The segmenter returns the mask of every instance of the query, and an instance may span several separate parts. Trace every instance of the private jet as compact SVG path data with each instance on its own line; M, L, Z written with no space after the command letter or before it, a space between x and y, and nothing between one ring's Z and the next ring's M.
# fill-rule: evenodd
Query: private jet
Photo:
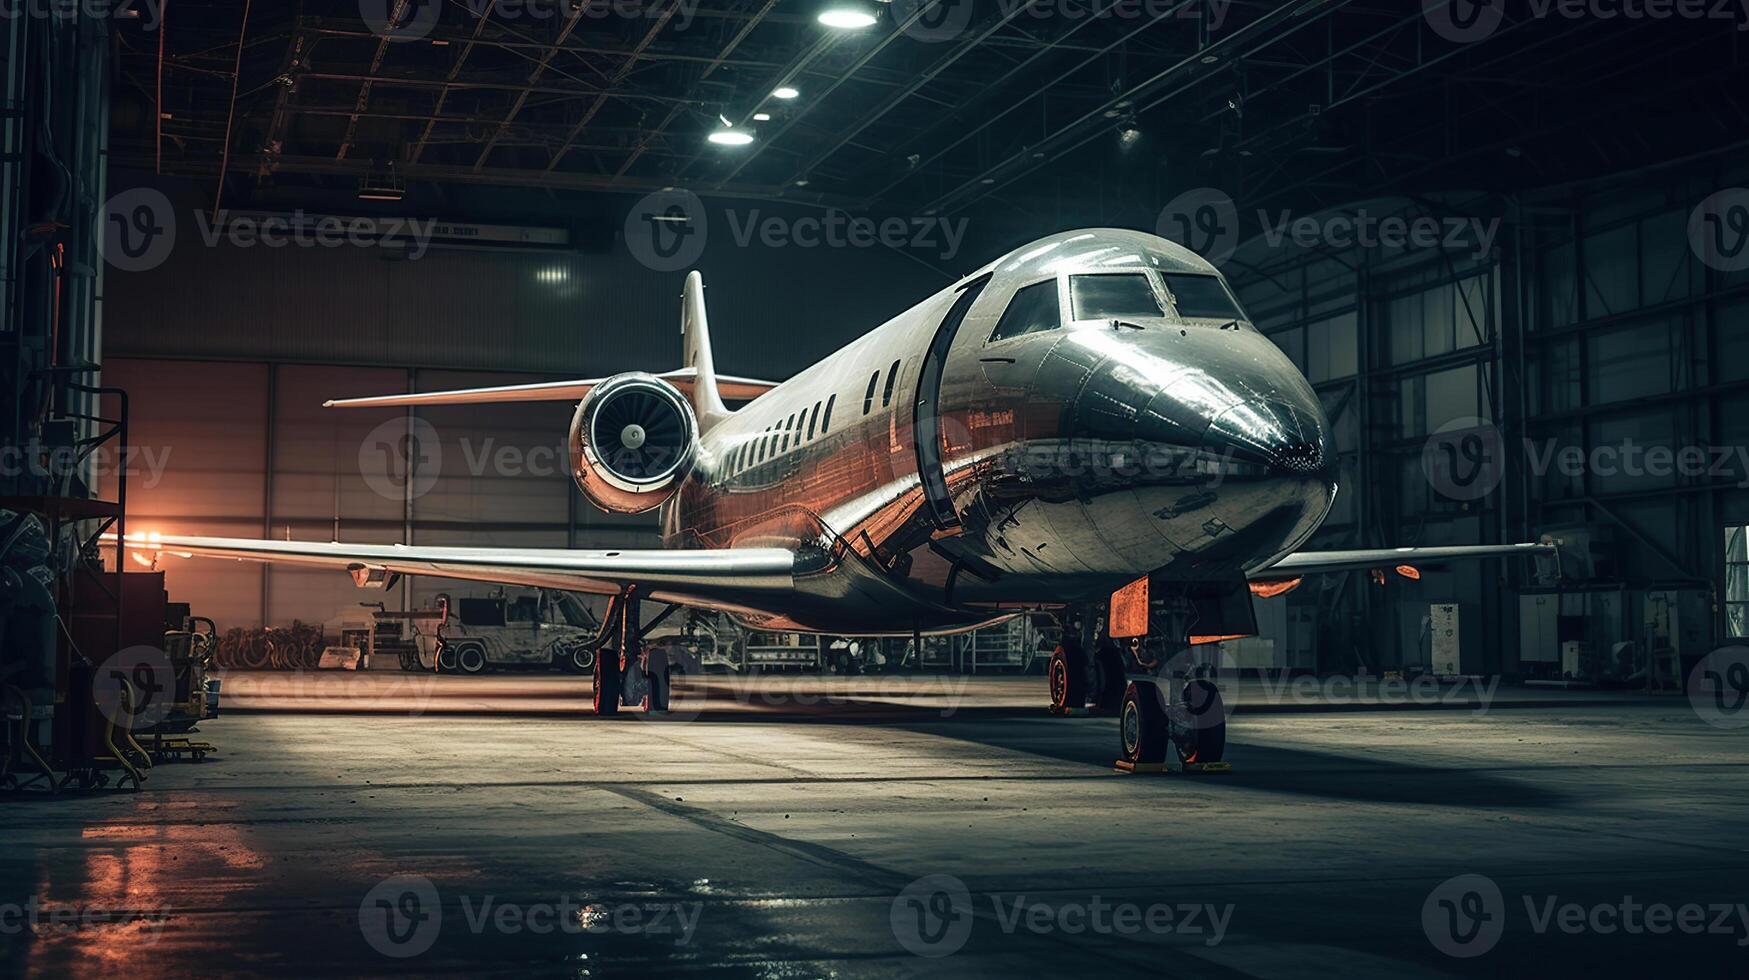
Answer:
M603 638L616 654L595 657L594 709L604 716L634 704L659 713L670 706L670 667L643 645L642 600L725 611L747 628L850 635L922 635L968 630L1016 615L1052 616L1062 628L1047 674L1054 712L1093 708L1120 717L1121 762L1217 765L1224 754L1226 712L1205 652L1215 640L1256 634L1252 595L1282 592L1310 574L1508 556L1553 556L1552 543L1317 552L1299 550L1329 513L1339 487L1329 424L1315 391L1293 363L1251 323L1220 271L1191 251L1165 239L1132 230L1086 229L1046 237L998 258L781 383L716 374L700 273L687 275L681 298L682 367L665 373L626 372L612 377L328 401L333 408L402 407L529 401L575 402L568 435L571 471L584 496L608 512L660 511L662 549L589 550L378 545L162 535L151 547L169 553L336 568L379 588L408 573L610 596Z

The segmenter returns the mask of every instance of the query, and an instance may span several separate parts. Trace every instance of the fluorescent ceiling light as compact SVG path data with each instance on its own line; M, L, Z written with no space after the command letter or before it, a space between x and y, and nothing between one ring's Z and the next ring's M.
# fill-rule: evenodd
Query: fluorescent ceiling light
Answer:
M707 137L710 142L721 145L736 146L746 145L753 141L752 134L744 131L729 128L714 131Z
M870 27L877 22L876 16L864 9L852 6L835 6L822 11L817 18L818 22L827 27L846 30L856 30Z
M752 117L753 120L759 122L769 121L771 118L771 114L764 112L757 112Z
M799 96L799 90L791 86L786 85L775 89L772 93L773 97L784 100L792 100Z

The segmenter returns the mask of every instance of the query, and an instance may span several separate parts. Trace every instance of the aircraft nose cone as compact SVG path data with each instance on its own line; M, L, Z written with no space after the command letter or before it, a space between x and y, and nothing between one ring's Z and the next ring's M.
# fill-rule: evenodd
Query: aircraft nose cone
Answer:
M1290 479L1309 479L1324 477L1330 468L1325 427L1321 409L1311 405L1298 405L1279 399L1265 399L1229 407L1218 413L1210 422L1202 437L1205 448L1224 456L1236 464L1244 464L1264 475Z
M1230 407L1213 417L1203 435L1204 450L1220 458L1218 479L1209 508L1224 526L1217 529L1217 538L1228 537L1224 550L1231 557L1247 564L1294 550L1317 529L1333 502L1336 485L1336 465L1329 443L1328 426L1314 396L1308 389L1301 398L1268 398Z

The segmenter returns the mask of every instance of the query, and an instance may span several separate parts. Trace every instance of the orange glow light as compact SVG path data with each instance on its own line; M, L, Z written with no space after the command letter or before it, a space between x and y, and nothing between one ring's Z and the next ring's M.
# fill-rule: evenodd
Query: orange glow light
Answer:
M1406 579L1417 581L1421 579L1421 573L1419 569L1411 565L1404 564L1396 566L1395 570L1397 574Z
M1299 586L1303 582L1303 577L1296 577L1291 579L1281 580L1257 581L1250 583L1249 588L1253 595L1262 598L1269 598L1287 594Z
M1249 637L1254 634L1228 634L1226 635L1192 635L1188 637L1189 646L1202 645Z

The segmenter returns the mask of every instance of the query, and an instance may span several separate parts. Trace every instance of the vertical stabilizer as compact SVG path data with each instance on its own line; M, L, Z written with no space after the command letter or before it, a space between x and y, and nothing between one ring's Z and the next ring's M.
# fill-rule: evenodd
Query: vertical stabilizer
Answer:
M704 285L699 271L691 271L686 278L682 298L682 317L683 367L696 370L696 379L692 387L691 399L702 432L729 414L720 396L717 384L704 299Z

